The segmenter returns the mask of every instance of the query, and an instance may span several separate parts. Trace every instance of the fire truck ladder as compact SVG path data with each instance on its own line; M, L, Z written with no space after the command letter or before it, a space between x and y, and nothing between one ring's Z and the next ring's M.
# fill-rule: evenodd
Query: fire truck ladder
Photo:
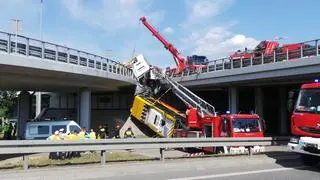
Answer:
M216 116L215 108L210 104L189 90L185 87L169 77L165 76L164 77L164 78L171 87L174 94L181 99L184 103L188 105L189 104L196 108L200 111L202 116L205 115Z

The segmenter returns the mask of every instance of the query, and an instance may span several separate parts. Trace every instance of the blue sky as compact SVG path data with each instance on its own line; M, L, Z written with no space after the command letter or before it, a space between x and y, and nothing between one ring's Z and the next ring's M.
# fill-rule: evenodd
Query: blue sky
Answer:
M130 59L135 47L135 54L143 53L151 63L163 67L174 64L171 54L163 48L162 44L156 39L151 34L139 21L140 16L146 16L149 22L170 42L176 46L183 56L195 54L207 56L211 59L225 57L237 49L252 48L260 41L266 39L273 39L277 37L288 37L280 43L296 42L320 38L320 25L318 21L320 14L320 1L316 0L303 1L283 0L259 0L140 0L43 0L44 5L43 12L43 40L55 43L109 57L120 62L124 62ZM23 28L21 34L40 39L40 0L12 0L8 1L2 0L0 4L1 9L0 24L0 31L14 32L10 19L15 18L23 20Z

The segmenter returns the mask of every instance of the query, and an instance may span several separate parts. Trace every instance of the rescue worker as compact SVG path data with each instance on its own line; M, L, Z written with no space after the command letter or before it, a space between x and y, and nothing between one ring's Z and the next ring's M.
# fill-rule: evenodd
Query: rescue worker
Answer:
M80 138L78 131L74 131L72 138L72 140L79 140ZM80 157L80 152L76 151L77 152L72 152L72 157Z
M91 138L89 139L96 139L96 134L92 128L90 131L89 137Z
M127 130L126 130L124 134L124 138L135 138L134 134L130 125Z
M6 121L3 126L3 127L4 137L3 135L4 140L9 140L9 125Z
M62 128L60 129L59 130L59 136L61 140L64 140L66 134L63 133L64 129Z
M126 130L124 134L124 138L135 138L134 134L130 125L127 130ZM125 149L128 151L132 152L132 149Z
M47 140L61 140L59 135L59 131L55 131L54 134L47 138ZM59 159L58 153L56 152L50 152L49 155L49 159Z
M98 139L106 139L106 133L105 128L101 125L99 125Z
M72 133L71 135L70 131L67 131L64 137L64 140L72 140ZM68 158L72 158L72 152L66 152L65 157Z
M13 127L12 123L9 122L8 133L8 140L11 140L12 139L12 135Z
M78 133L79 139L85 139L85 135L86 131L85 133L85 128L81 128L79 135Z
M116 124L115 130L116 128L115 133L115 138L118 139L120 138L120 124L118 121Z

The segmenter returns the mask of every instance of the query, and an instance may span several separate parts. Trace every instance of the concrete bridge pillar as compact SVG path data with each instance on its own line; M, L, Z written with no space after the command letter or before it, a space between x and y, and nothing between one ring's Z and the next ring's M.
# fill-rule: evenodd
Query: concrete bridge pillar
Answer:
M36 110L35 117L37 117L41 112L41 106L42 108L41 103L41 92L37 92L36 95Z
M260 118L264 119L263 106L263 89L262 87L258 87L256 88L255 89L255 94L254 92L255 99L254 97L255 101L255 113L259 115L260 117Z
M50 103L49 107L52 108L60 108L60 95L57 93L50 93Z
M87 88L83 88L79 94L79 102L78 111L80 126L82 127L86 127L87 131L88 130L90 129L91 115L91 91Z
M24 135L26 125L26 121L31 118L31 105L32 101L30 100L32 99L30 93L26 91L21 91L18 97L18 116L17 133L17 137L23 137Z
M238 89L235 87L230 87L228 91L229 95L229 110L231 114L239 113L238 112Z
M287 109L286 107L287 103L287 93L286 88L282 87L281 86L278 90L279 95L280 99L279 113L279 122L280 132L278 132L282 135L284 135L288 134L288 126Z

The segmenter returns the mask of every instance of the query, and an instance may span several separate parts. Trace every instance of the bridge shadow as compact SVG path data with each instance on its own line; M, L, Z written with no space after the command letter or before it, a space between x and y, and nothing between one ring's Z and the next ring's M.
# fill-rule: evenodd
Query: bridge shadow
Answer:
M283 167L288 168L292 168L298 170L306 170L320 173L320 162L317 165L311 166L304 165L300 158L300 155L296 154L296 153L280 151L275 151L271 152L265 152L264 154L270 158L275 159L275 163L280 165ZM319 173L319 176L320 178L320 174Z

